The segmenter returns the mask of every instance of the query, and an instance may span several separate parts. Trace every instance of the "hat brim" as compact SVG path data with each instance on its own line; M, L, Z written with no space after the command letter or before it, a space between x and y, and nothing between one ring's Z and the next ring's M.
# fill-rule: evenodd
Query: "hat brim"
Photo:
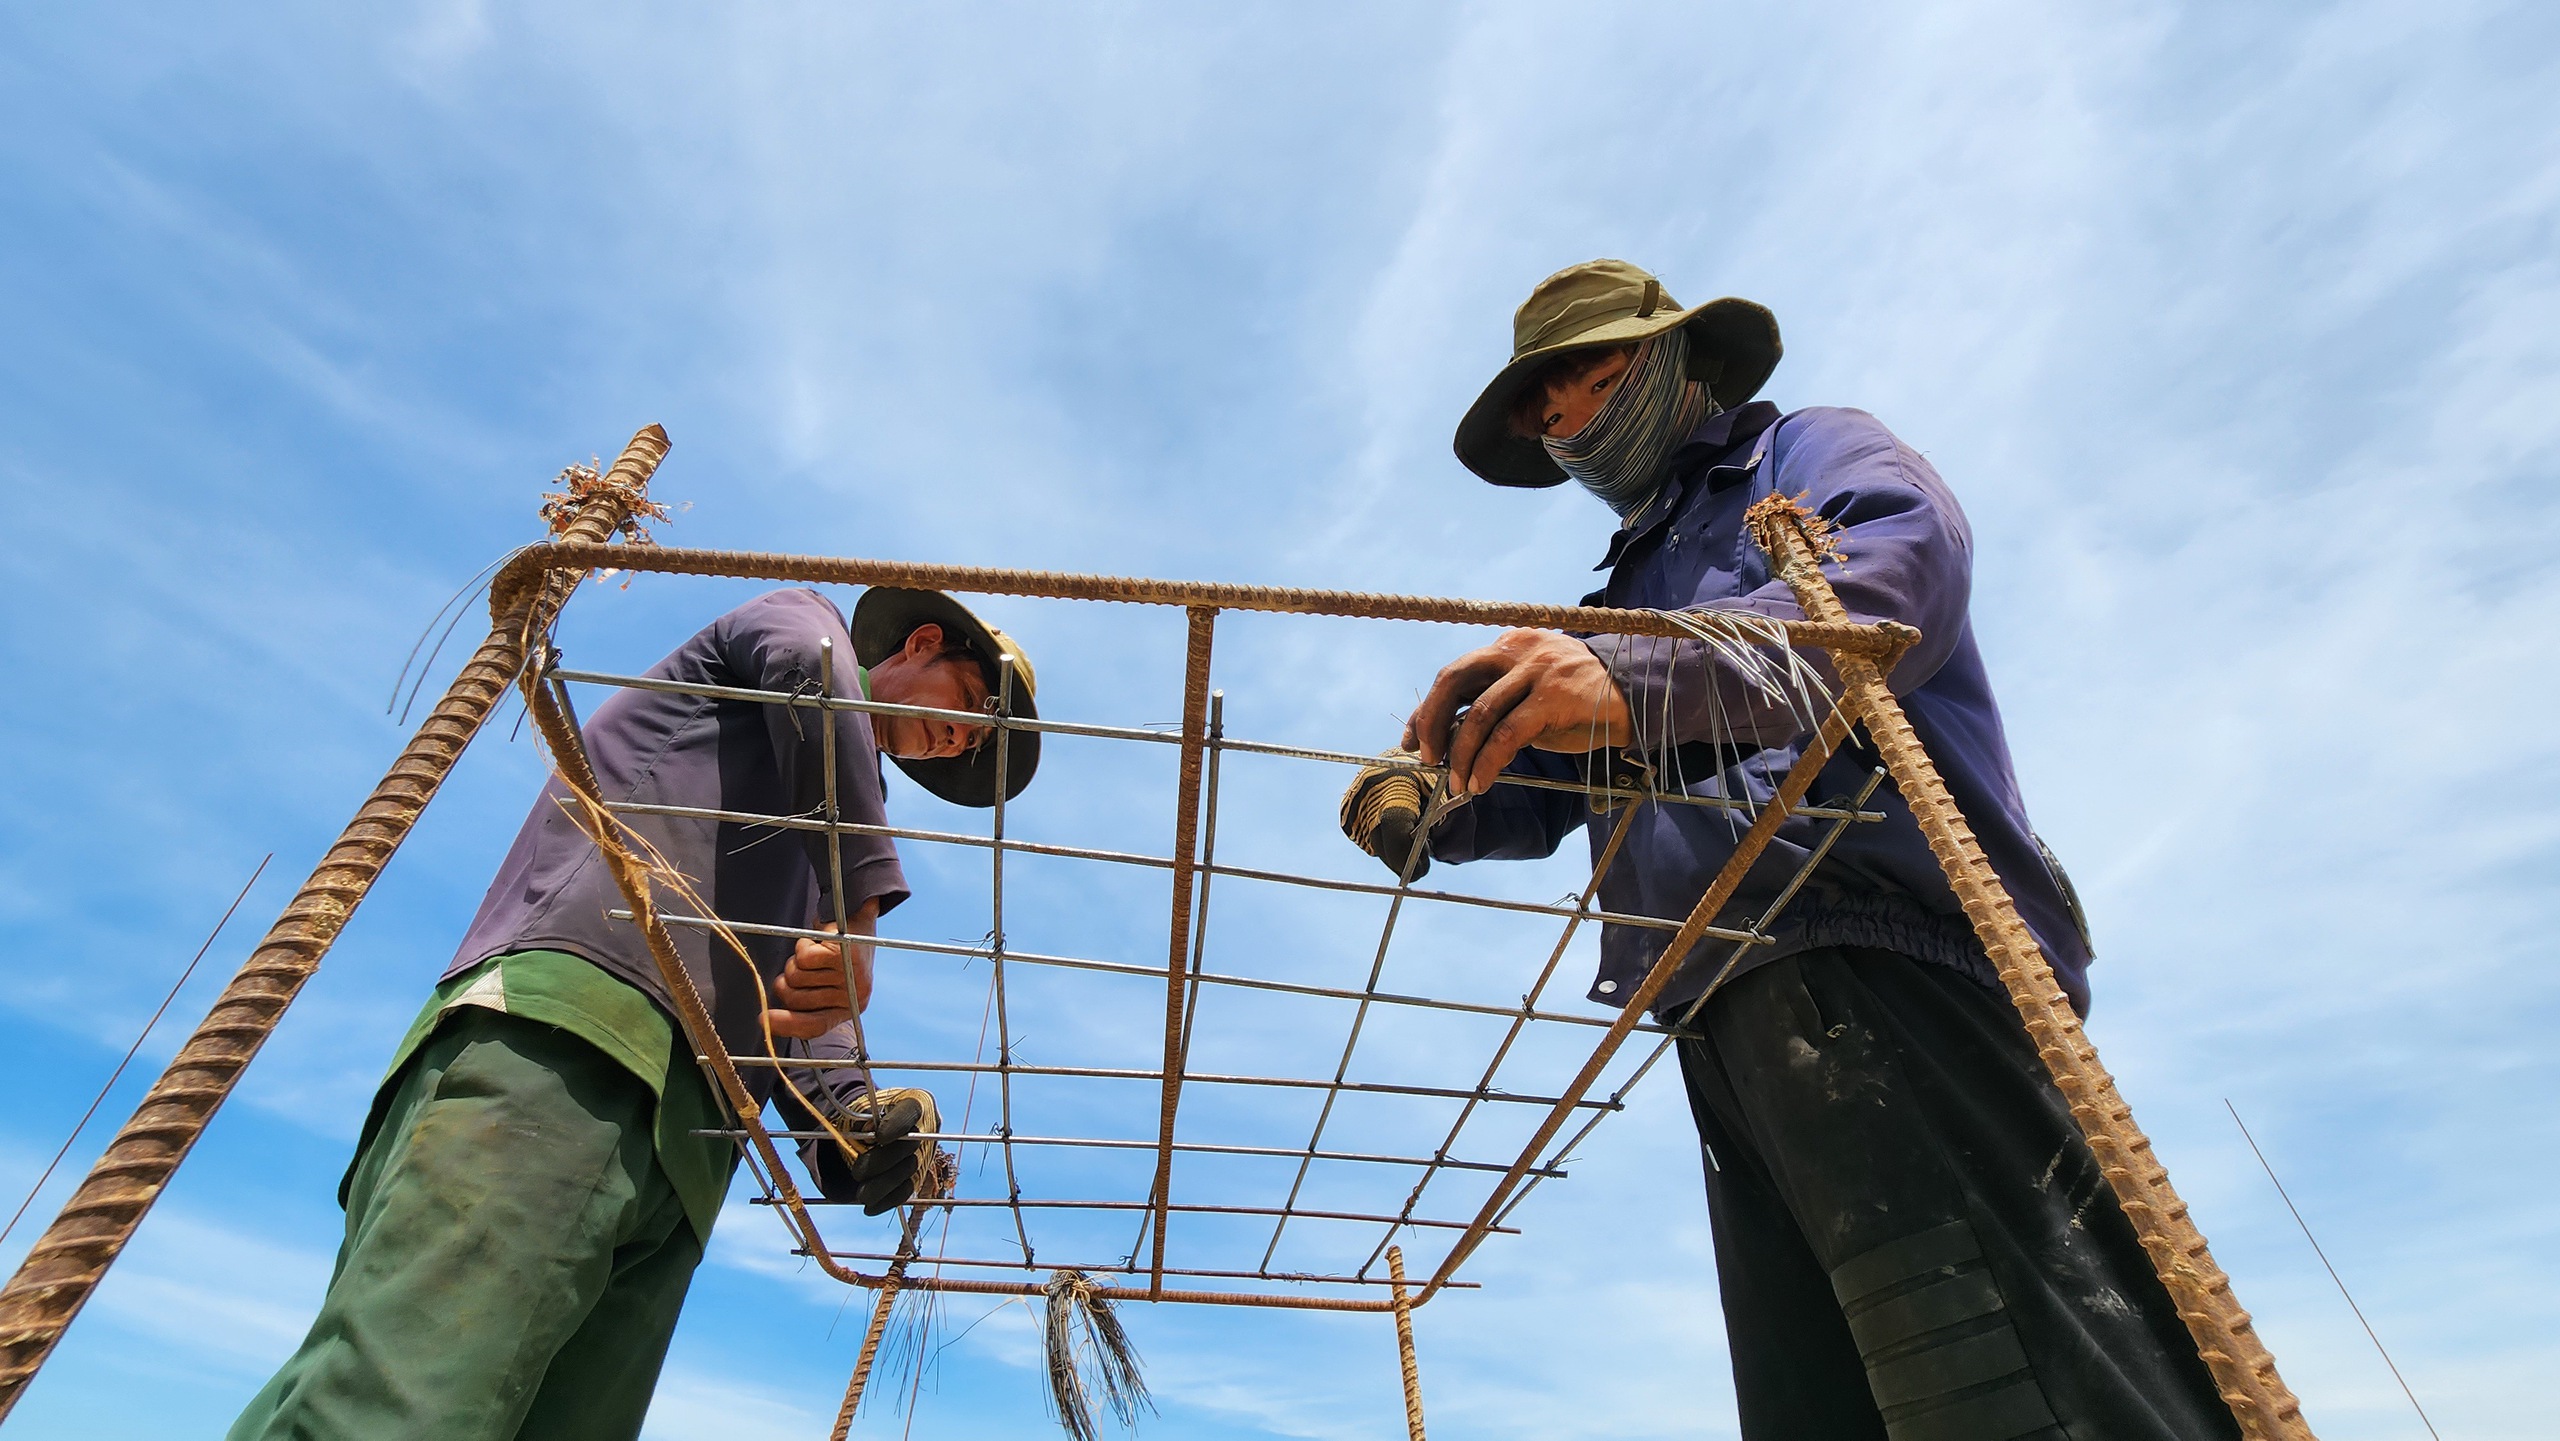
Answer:
M1011 682L999 687L1011 697L1004 713L1014 719L1037 720L1036 702L1011 654L985 623L950 596L939 591L874 586L857 599L849 628L858 663L869 669L896 653L920 624L939 624L947 638L959 641ZM1000 750L1005 799L1017 797L1032 779L1040 759L1040 732L1009 728L962 756L934 758L888 757L928 793L958 805L987 809L996 804Z
M1619 319L1516 357L1485 387L1458 426L1453 445L1460 463L1490 483L1516 487L1550 487L1567 479L1538 438L1515 433L1509 416L1531 373L1547 358L1570 351L1636 343L1681 326L1690 327L1693 366L1706 365L1709 391L1720 410L1731 410L1751 399L1765 383L1783 353L1774 313L1755 302L1727 296L1686 310Z

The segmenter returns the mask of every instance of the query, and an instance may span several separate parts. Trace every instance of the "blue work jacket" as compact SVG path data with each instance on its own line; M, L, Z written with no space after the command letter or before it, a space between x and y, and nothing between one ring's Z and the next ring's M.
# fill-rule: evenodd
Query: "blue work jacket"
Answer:
M1824 568L1846 608L1857 621L1902 621L1921 634L1888 678L1912 725L2076 1008L2086 1013L2090 949L2066 881L2031 832L1968 613L1972 541L1962 510L1928 461L1861 410L1819 407L1789 414L1761 401L1707 419L1672 456L1664 489L1615 533L1601 565L1609 580L1583 603L1649 609L1732 608L1800 620L1798 603L1744 528L1745 510L1780 489L1834 524L1846 566ZM1636 744L1585 758L1524 750L1509 769L1554 780L1653 786L1765 804L1809 737L1802 719L1696 640L1593 636L1586 641L1611 668L1636 720ZM1907 807L1888 779L1867 804L1884 822L1851 824L1769 930L1773 943L1744 947L1733 973L1809 948L1877 947L1956 969L1994 988L1999 982ZM1683 920L1729 857L1751 816L1739 810L1643 801L1597 899L1608 912ZM1432 834L1431 855L1446 862L1548 856L1576 829L1587 827L1595 864L1618 818L1580 792L1501 784L1449 814ZM1830 823L1801 816L1787 820L1717 921L1748 930L1797 872ZM1609 924L1590 1000L1623 1006L1662 953L1669 931ZM1733 943L1707 940L1694 951L1654 1005L1657 1016L1675 1016L1736 953ZM1813 804L1845 804L1879 763L1860 737L1827 762L1809 794Z

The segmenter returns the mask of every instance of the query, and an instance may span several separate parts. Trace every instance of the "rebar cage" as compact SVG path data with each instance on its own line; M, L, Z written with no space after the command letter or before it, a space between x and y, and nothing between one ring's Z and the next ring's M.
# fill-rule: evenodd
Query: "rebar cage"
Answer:
M490 580L491 632L0 1293L0 1416L6 1416L507 689L517 688L630 906L761 1192L799 1249L830 1275L879 1294L835 1434L844 1435L896 1290L1039 1296L1035 1269L1082 1269L1114 1298L1395 1313L1404 1363L1409 1434L1422 1435L1409 1311L1452 1285L1464 1264L1657 1062L1674 1032L1645 1018L1684 964L1730 973L1846 826L1875 823L1865 802L1888 779L1925 841L2246 1437L2309 1438L2295 1401L1886 681L1915 631L1852 621L1824 577L1828 527L1778 493L1752 507L1749 529L1806 617L1789 621L1283 589L607 543L655 514L645 489L669 442L654 425L545 509L554 538L509 557ZM647 867L622 846L575 727L569 687L660 683L565 667L549 639L561 606L597 569L887 586L1177 608L1184 618L1179 729L1078 721L1004 721L993 744L1037 728L1045 745L1128 747L1169 757L1174 771L1170 848L1012 834L1000 805L983 831L882 828L921 851L985 866L989 926L980 939L884 936L879 953L943 969L984 964L983 1003L993 1053L901 1034L867 1059L885 1079L963 1086L960 1120L934 1140L986 1160L952 1195L911 1210L894 1243L831 1242L786 1167L739 1070L776 1061L722 1049L667 929L712 918L657 912ZM1211 666L1219 616L1236 611L1541 628L1816 656L1829 679L1793 766L1739 826L1730 858L1683 919L1603 914L1594 901L1630 817L1646 806L1717 803L1618 775L1581 787L1613 833L1577 894L1558 901L1386 879L1348 881L1307 863L1247 864L1219 855L1221 798L1234 767L1275 763L1332 773L1288 802L1326 809L1358 753L1228 736ZM1049 985L1126 988L1163 1027L1113 1054L1020 1055L1015 1020ZM1659 960L1609 1018L1557 998L1552 983L1593 922L1670 930ZM1534 975L1518 999L1399 987L1407 936L1438 916L1480 924L1481 974ZM1040 929L1160 873L1162 957L1041 948ZM1369 910L1358 947L1233 945L1258 918L1349 904ZM1782 823L1810 817L1817 836L1772 904L1749 916L1725 911ZM1807 807L1812 780L1855 727L1881 764L1845 805ZM1017 946L1005 894L1051 866L1078 871L1076 906L1041 906ZM1294 1129L1257 1141L1205 1138L1277 1101L1313 1104ZM1049 1124L1052 1115L1111 1118L1109 1101L1043 1110L1050 1090L1134 1096L1131 1126ZM1228 1001L1285 1041L1260 1063L1230 1039ZM738 817L775 831L851 832L830 801L815 815ZM761 703L897 712L854 697L730 691ZM1574 1065L1569 1079L1512 1093L1498 1083L1534 1068L1541 1051ZM1398 1235L1414 1238L1431 1265L1417 1295L1404 1287ZM1421 1119L1420 1140L1382 1139L1371 1112ZM929 1208L948 1223L929 1258L917 1223ZM1422 1023L1474 1029L1462 1043L1408 1029ZM1323 1024L1281 1018L1283 1007L1313 1007ZM1388 1051L1416 1069L1363 1069ZM1260 938L1307 929L1265 920Z
M577 688L566 714L592 713L596 689L634 688L806 709L990 722L1001 779L1013 734L1040 732L1050 779L1105 746L1153 750L1174 774L1170 853L1122 849L1021 832L1000 800L976 832L845 822L832 791L813 813L764 815L607 800L609 814L714 820L757 834L879 835L968 857L985 878L987 929L974 941L900 935L894 918L876 941L887 989L922 984L979 1026L911 1039L869 1022L867 1068L880 1085L936 1088L952 1121L928 1138L957 1153L960 1186L921 1209L940 1214L940 1241L887 1218L866 1225L777 1183L771 1142L826 1141L826 1133L772 1130L756 1115L733 1116L734 1138L766 1204L786 1211L795 1248L854 1284L880 1284L866 1268L906 1260L905 1289L1038 1292L1030 1272L1072 1268L1152 1299L1328 1309L1390 1310L1384 1252L1398 1239L1429 1268L1415 1305L1447 1286L1483 1237L1513 1232L1507 1220L1664 1056L1674 1027L1594 1010L1555 983L1585 930L1601 923L1678 933L1680 920L1597 910L1595 897L1618 849L1607 845L1577 895L1547 902L1388 875L1337 838L1334 849L1375 879L1255 863L1253 828L1225 816L1230 769L1257 765L1300 772L1259 785L1331 825L1336 795L1371 755L1233 736L1212 659L1219 606L1188 604L1181 729L943 712L856 698L841 680L798 692L762 691L543 665L542 685ZM1077 874L1098 869L1148 878L1167 960L1076 954L1041 937L1061 930L1056 909L1133 904L1132 888ZM1692 964L1727 971L1754 947L1844 826L1884 820L1854 806L1793 808L1822 826L1775 906L1702 926ZM1059 990L1108 988L1114 1010L1161 1009L1162 1034L1076 1035L1054 1059L1020 1055L1021 1017L1055 1013ZM1503 784L1574 790L1605 834L1645 804L1724 808L1743 834L1759 807L1662 787L1632 770L1615 785L1508 776ZM1418 931L1423 944L1466 948L1486 982L1469 995L1435 994L1398 976ZM1557 1061L1609 1060L1621 1041L1640 1032L1642 1059L1568 1088ZM767 1069L863 1064L716 1053L716 1038L696 1037L704 1064ZM1361 916L1356 941L1290 914L1326 903ZM924 974L983 965L983 1002ZM906 584L909 567L843 560L838 572ZM728 923L733 933L828 940L828 930ZM1003 590L1002 579L944 575L944 589ZM1032 906L1015 899L1033 868L1051 871ZM714 917L666 912L668 927L712 929ZM773 581L747 557L726 557L733 575ZM835 1239L867 1228L892 1238L872 1245ZM1760 640L1784 640L1783 627L1749 618ZM625 555L625 569L653 569L662 556ZM1431 927L1435 912L1476 925ZM1301 614L1347 614L1318 600ZM947 884L955 867L924 863Z

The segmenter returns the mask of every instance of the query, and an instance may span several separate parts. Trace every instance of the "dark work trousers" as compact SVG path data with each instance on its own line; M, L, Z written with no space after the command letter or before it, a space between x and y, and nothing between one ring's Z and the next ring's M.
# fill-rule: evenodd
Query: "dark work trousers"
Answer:
M2240 1435L2172 1304L2006 998L1951 970L1883 951L1845 948L1806 952L1744 974L1707 1004L1678 1051L1706 1157L1711 1220L1744 1438L1753 1441L2190 1441Z

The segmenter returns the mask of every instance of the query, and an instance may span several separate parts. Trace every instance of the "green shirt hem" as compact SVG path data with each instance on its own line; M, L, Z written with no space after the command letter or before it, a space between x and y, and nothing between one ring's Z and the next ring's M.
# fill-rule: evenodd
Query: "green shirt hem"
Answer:
M555 1027L581 1039L647 1086L656 1100L653 1140L656 1156L699 1238L707 1243L727 1192L737 1153L727 1140L693 1133L728 1128L726 1112L670 1017L647 995L575 954L554 950L531 950L503 954L439 984L403 1038L387 1072L394 1077L449 1013L461 1007L486 1008Z

